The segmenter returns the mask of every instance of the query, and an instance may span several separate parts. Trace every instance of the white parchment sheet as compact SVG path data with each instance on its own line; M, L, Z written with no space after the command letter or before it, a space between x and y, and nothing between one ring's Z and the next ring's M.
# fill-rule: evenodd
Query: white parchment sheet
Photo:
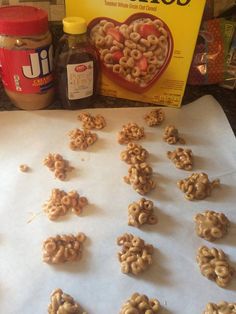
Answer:
M163 306L161 314L201 314L207 302L218 302L222 300L236 302L236 275L228 288L224 290L202 276L195 260L197 249L202 245L213 246L223 249L235 267L236 265L236 140L228 122L219 104L210 96L206 96L180 109L164 108L166 119L161 126L154 128L146 126L143 117L152 108L96 109L87 111L93 114L102 114L107 122L107 127L97 133L100 139L85 152L69 150L68 131L81 126L81 122L77 120L78 111L40 111L28 112L24 111L0 113L0 264L0 314L46 314L50 293L56 288L60 288L74 297L89 314L118 314L122 304L135 292L143 293L151 297L157 297ZM154 201L159 222L153 226L146 226L139 230L127 225L127 208L130 203L141 198L130 186L123 182L123 177L127 174L128 166L120 160L120 153L126 147L118 144L117 135L123 124L134 121L145 128L146 138L138 142L150 152L149 162L155 173L157 188L145 197ZM184 199L184 195L176 186L177 180L189 176L191 172L176 169L166 156L166 152L177 148L162 141L163 129L169 124L174 124L186 142L186 147L192 149L195 159L195 167L193 172L206 172L211 180L217 178L221 179L221 187L214 190L211 196L205 200L191 202ZM126 275L121 273L117 255L119 248L115 239L126 231L139 236L155 247L152 266L138 277ZM80 261L56 266L49 265L42 262L42 244L45 239L56 234L77 233L79 230L88 236L84 246L83 256ZM67 192L74 189L88 198L90 205L86 207L80 217L71 214L56 222L49 221L42 211L42 205L50 196L52 188L60 188ZM224 212L232 222L227 236L213 244L197 237L194 230L193 216L206 209ZM43 166L43 160L49 152L62 154L75 169L65 182L54 179L53 173ZM28 174L19 171L19 165L26 163L32 168ZM31 222L27 223L34 213L40 213Z

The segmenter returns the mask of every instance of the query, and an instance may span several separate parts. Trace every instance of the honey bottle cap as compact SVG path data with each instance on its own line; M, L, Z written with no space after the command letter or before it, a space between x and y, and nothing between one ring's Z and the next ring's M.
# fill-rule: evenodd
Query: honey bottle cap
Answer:
M86 33L87 29L87 27L85 19L80 17L65 17L63 20L63 31L66 33L75 35L78 34L82 34Z

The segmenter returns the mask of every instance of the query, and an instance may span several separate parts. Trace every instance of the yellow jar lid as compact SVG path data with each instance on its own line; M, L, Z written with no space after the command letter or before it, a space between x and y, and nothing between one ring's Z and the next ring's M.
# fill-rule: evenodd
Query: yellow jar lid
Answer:
M72 34L81 34L86 33L87 29L87 27L85 19L80 17L67 17L63 19L63 30L65 33Z

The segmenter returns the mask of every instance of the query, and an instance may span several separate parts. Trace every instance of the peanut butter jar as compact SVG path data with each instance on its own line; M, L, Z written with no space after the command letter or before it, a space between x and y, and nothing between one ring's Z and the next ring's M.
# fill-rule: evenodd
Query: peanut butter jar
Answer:
M9 6L0 8L0 74L3 84L6 93L14 105L25 110L33 110L45 108L53 101L54 95L53 76L52 72L53 68L53 54L52 39L48 24L48 17L47 12L39 8L28 6L22 6Z

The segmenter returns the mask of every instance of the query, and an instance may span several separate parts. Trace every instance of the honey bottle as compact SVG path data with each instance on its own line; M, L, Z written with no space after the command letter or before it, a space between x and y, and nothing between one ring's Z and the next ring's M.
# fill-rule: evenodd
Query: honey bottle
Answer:
M63 19L63 28L64 34L59 41L55 56L55 68L58 96L64 108L69 109L76 109L89 107L96 97L98 90L99 66L98 55L94 47L92 46L87 37L87 27L85 19L78 17L67 17Z

